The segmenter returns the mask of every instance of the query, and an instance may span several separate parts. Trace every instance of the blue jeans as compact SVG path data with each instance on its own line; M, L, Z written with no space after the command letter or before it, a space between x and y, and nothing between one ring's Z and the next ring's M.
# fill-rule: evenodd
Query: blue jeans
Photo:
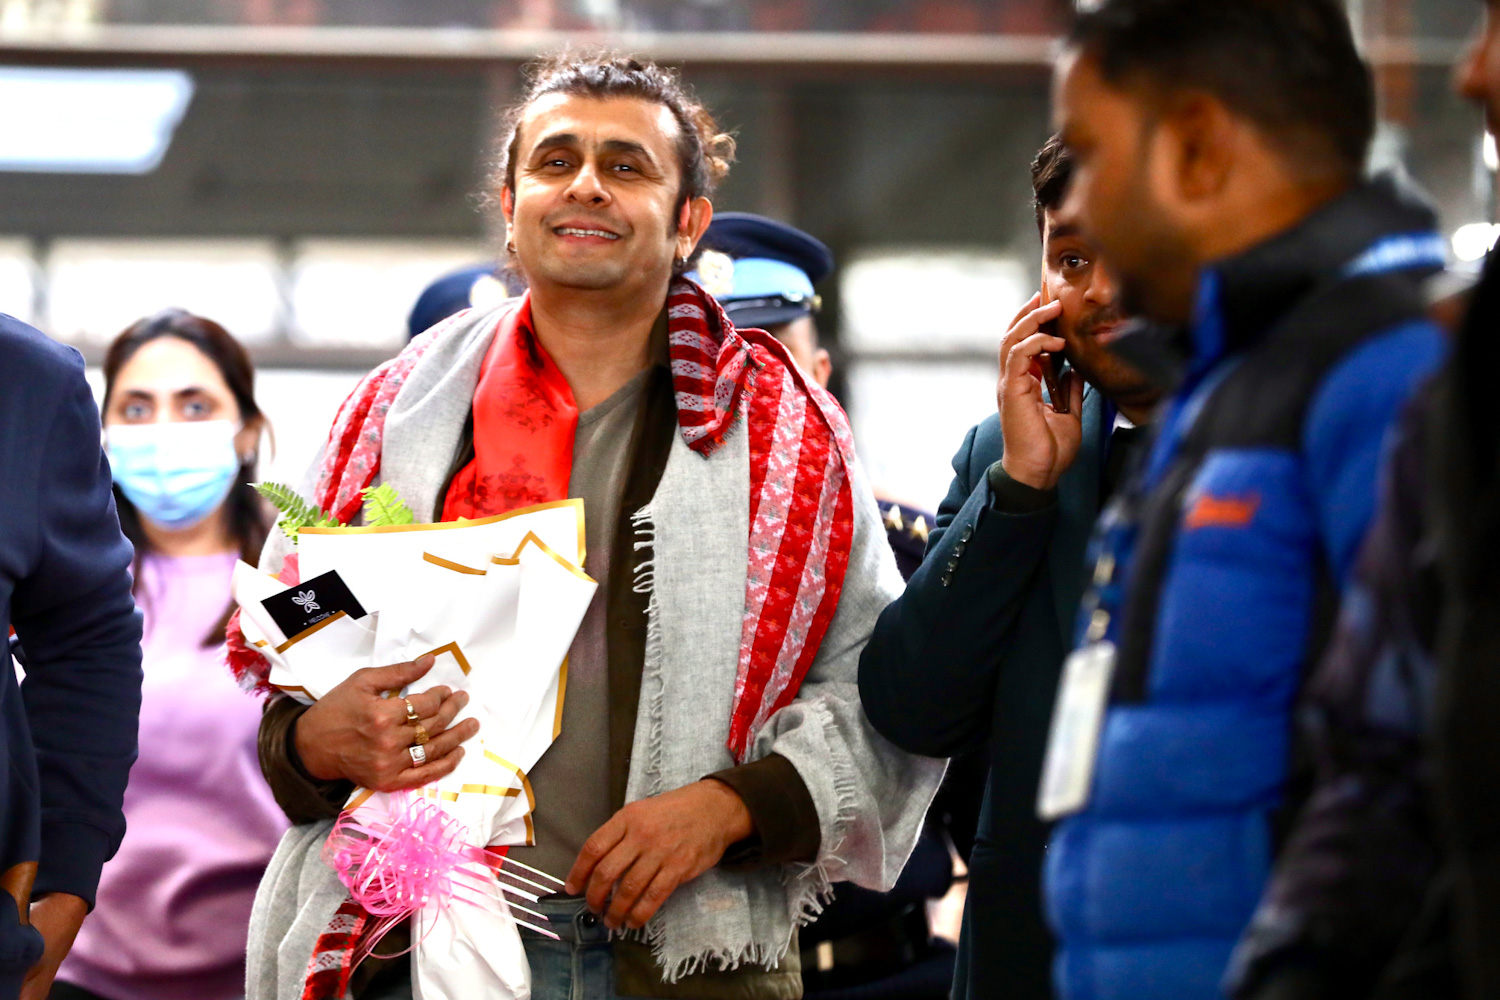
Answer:
M522 928L520 932L530 966L532 979L532 1000L617 1000L610 933L601 920L590 911L582 897L555 897L527 906L548 916L548 928L562 938L556 942Z
M530 967L532 980L532 1000L620 1000L615 990L612 950L607 929L601 920L588 910L583 898L554 897L535 904L524 904L548 917L548 927L562 939L555 942L522 928L520 933ZM408 980L367 1000L410 1000L412 994Z

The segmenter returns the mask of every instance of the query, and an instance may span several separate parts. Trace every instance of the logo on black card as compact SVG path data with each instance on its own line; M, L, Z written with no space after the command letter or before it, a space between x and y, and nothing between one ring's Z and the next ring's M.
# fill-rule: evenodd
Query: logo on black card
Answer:
M336 571L330 571L265 599L261 602L287 638L298 635L314 625L340 612L354 619L363 618L366 612Z

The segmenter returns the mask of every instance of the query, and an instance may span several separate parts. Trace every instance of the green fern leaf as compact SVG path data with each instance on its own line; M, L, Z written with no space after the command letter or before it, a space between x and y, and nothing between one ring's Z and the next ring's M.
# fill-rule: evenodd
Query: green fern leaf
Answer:
M284 514L292 516L298 516L306 509L307 503L294 491L289 487L283 484L271 482L253 484L258 493Z
M360 492L365 501L364 510L364 521L367 526L387 526L413 524L415 519L413 513L390 484L381 484L380 486L365 488Z
M336 526L338 522L320 509L307 501L284 483L254 483L255 490L283 514L277 525L293 543L297 543L300 530L307 527L322 526Z

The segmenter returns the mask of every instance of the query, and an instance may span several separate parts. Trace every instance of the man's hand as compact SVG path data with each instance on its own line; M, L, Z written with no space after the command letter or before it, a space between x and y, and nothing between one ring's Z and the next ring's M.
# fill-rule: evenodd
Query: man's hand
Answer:
M718 780L705 779L680 789L628 804L588 839L568 876L565 891L574 895L584 890L590 910L604 914L604 922L610 929L643 927L676 888L718 863L727 848L755 832L748 809L735 791Z
M88 909L87 903L80 897L64 893L50 893L31 903L29 910L30 923L43 935L45 949L41 959L29 970L23 983L20 996L21 1000L46 1000L60 965L70 950Z
M455 770L465 751L459 745L476 734L480 723L471 717L451 729L447 729L470 698L467 693L440 686L408 698L431 740L425 745L428 763L414 768L407 748L416 742L416 728L409 722L402 698L386 697L386 692L397 691L425 675L435 660L429 655L417 661L357 670L315 703L296 721L295 746L304 768L313 777L323 781L347 779L362 787L384 792L417 787L437 780Z
M1057 413L1042 397L1043 380L1037 356L1043 352L1060 353L1067 347L1064 339L1042 332L1041 325L1057 319L1063 309L1057 300L1042 306L1040 293L1032 297L1015 319L1000 348L1000 379L997 393L1004 447L1001 466L1013 480L1038 489L1051 489L1077 456L1081 441L1082 379L1074 369L1061 376L1057 389L1070 400L1068 413Z

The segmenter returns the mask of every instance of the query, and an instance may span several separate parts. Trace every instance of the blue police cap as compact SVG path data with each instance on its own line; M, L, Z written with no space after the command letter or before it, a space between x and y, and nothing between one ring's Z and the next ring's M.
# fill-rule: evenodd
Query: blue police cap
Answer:
M505 283L496 273L496 265L476 265L442 276L427 286L419 296L408 317L407 323L409 340L446 318L471 307L486 307L502 300L510 295Z
M833 254L817 239L787 224L751 213L727 212L714 217L702 241L703 252L692 277L720 302L734 324L741 327L766 327L788 322L817 311L821 303L812 286L833 271Z

